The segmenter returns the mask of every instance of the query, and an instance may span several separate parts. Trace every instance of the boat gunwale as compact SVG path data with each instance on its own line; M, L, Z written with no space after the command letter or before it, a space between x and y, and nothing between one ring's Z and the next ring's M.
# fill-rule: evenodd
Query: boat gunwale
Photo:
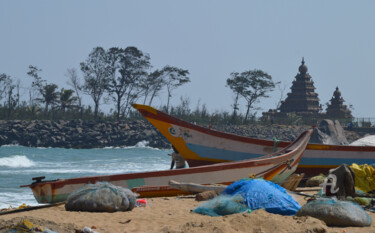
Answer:
M172 116L146 105L137 104L133 104L133 107L137 109L145 118L150 118L161 121L187 128L189 128L209 135L247 143L253 143L258 145L269 146L274 146L275 142L274 140L261 139L242 136L213 129L206 128L202 126L196 125ZM311 143L307 143L306 150L348 151L356 151L371 152L375 152L375 146L361 146L343 145L321 144ZM284 147L288 146L292 142L288 141L278 141L278 147ZM319 147L325 147L323 149ZM154 114L154 112L158 114Z
M42 185L50 184L58 186L64 184L64 185L84 183L90 182L95 183L98 181L115 181L146 178L153 177L158 177L191 174L196 174L241 168L252 167L257 167L264 166L275 163L279 160L290 157L295 157L296 153L300 153L298 157L301 158L305 150L305 148L300 151L302 146L306 146L305 138L312 135L312 128L303 132L293 143L282 149L273 153L260 157L252 159L219 163L188 168L167 170L153 171L137 173L130 173L109 175L93 176L53 180L48 180L21 186L19 187L28 187L33 188ZM300 161L293 161L292 167ZM295 146L292 150L288 149ZM278 162L282 164L282 161Z

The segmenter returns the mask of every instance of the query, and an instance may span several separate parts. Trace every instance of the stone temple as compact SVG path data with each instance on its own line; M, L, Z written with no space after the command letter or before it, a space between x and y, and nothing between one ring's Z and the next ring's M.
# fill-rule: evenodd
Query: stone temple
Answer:
M319 102L318 94L315 91L314 83L311 76L308 72L308 68L305 64L304 58L302 58L301 64L298 69L298 72L292 84L291 91L287 95L285 100L281 101L279 109L271 109L267 112L263 112L263 119L269 121L273 122L274 118L281 118L298 116L304 118L313 120L317 118L340 119L348 119L353 118L349 109L343 104L344 100L341 96L341 93L337 87L330 101L327 105L326 113L322 113L322 106Z
M281 102L279 109L281 113L295 113L301 116L316 116L322 109L321 105L319 104L319 100L318 95L315 91L314 83L309 75L307 65L306 67L305 63L303 58L301 64L299 67L299 73L295 77L295 79L292 84L291 91L287 96L286 100Z
M328 118L342 119L353 118L353 117L350 110L348 109L346 105L343 104L344 100L338 87L337 86L335 92L334 90L333 96L330 101L330 103L327 103L326 116Z
M321 115L320 110L321 112L322 108L319 102L318 94L315 91L314 83L312 80L312 78L308 72L308 68L305 64L304 58L302 58L301 64L298 69L299 73L295 77L295 79L292 83L291 92L288 93L286 98L283 102L282 100L279 108L273 110L271 109L267 112L262 113L264 118L270 119L274 117L285 117L291 114L295 114L299 116L306 117L317 117Z

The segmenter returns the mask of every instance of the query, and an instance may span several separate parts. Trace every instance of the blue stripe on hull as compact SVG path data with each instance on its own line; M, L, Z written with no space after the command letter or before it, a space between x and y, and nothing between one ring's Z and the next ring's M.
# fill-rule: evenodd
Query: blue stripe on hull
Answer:
M370 164L370 165L375 163L375 160L373 159L365 159L351 158L347 159L343 158L305 158L303 156L300 162L300 165L340 165L344 163L350 165L353 163L362 164Z
M231 161L235 161L256 158L264 155L262 154L248 153L244 152L240 152L203 146L189 143L186 143L187 147L198 155L203 158L214 159L226 160ZM338 166L344 163L351 165L352 163L363 164L375 164L375 159L367 159L351 158L347 159L343 158L310 158L302 157L301 162L300 160L300 165L333 165Z
M186 144L189 149L202 157L212 159L218 159L223 160L236 161L255 158L262 156L264 156L261 154L248 153L242 152L238 152L230 150L227 150L210 147L203 146L194 144L186 143Z

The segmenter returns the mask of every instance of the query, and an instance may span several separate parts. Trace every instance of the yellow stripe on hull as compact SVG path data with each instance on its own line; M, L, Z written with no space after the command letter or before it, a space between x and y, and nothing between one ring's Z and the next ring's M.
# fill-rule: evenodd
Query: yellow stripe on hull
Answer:
M330 150L332 146L331 145L315 144L308 144L306 148L306 149L311 150Z
M158 129L169 141L185 159L199 160L202 161L223 162L228 162L225 160L203 158L199 156L188 148L184 139L180 137L176 137L172 136L169 132L169 128L173 127L171 124L163 121L161 121L151 118L146 117L146 119Z

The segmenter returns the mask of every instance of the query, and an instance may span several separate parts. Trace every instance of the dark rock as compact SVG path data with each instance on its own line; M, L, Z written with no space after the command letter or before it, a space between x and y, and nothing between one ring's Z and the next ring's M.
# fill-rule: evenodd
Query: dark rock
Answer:
M334 121L326 119L327 120L322 120L319 125L319 127L314 129L314 132L310 140L311 143L327 144L338 145L347 145L349 144L346 138L345 133L345 132L338 121Z

